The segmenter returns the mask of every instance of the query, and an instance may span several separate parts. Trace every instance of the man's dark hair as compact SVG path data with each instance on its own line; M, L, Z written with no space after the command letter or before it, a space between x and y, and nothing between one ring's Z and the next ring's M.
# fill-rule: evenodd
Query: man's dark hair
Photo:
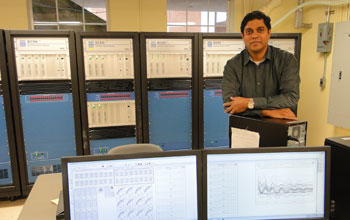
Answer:
M248 22L255 19L259 19L257 20L263 19L264 21L264 23L268 29L269 31L271 28L271 26L270 21L271 21L270 17L264 14L263 12L259 11L254 11L247 14L246 15L243 20L242 19L240 30L241 28L241 33L244 34L244 29Z

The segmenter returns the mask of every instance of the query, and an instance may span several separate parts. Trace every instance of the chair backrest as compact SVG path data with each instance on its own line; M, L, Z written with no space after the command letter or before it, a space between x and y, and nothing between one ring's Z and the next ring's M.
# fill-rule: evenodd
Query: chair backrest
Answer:
M162 148L157 145L152 144L148 143L143 143L145 144L130 144L118 146L115 147L110 150L109 150L108 154L114 154L112 155L121 154L126 154L141 153L160 152L164 151L162 149Z

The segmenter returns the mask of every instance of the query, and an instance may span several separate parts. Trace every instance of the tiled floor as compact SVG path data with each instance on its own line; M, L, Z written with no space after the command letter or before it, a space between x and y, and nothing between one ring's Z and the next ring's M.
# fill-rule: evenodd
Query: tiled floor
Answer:
M13 201L1 199L0 202L0 212L1 220L16 220L18 217L26 200L25 198L20 198Z

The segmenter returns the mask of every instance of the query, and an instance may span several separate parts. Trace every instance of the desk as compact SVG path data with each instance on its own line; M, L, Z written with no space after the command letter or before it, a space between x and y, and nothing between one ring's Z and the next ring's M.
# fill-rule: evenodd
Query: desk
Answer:
M57 206L50 201L59 197L59 193L62 189L62 177L61 173L56 173L54 174L44 174L39 176L36 181L27 199L19 216L18 220L36 220L40 219L51 220L56 220L56 212Z

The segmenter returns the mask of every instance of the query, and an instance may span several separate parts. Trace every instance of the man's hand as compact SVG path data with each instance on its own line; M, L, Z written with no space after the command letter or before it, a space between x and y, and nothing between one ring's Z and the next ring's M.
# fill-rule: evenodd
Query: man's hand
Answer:
M282 109L266 110L262 110L261 112L262 116L266 116L268 117L275 118L286 119L297 120L297 118L295 114L288 108L284 108Z
M233 114L237 114L246 111L248 106L249 98L237 97L230 97L230 98L232 101L224 103L223 106L228 108L225 109L225 113L228 113L232 115Z

